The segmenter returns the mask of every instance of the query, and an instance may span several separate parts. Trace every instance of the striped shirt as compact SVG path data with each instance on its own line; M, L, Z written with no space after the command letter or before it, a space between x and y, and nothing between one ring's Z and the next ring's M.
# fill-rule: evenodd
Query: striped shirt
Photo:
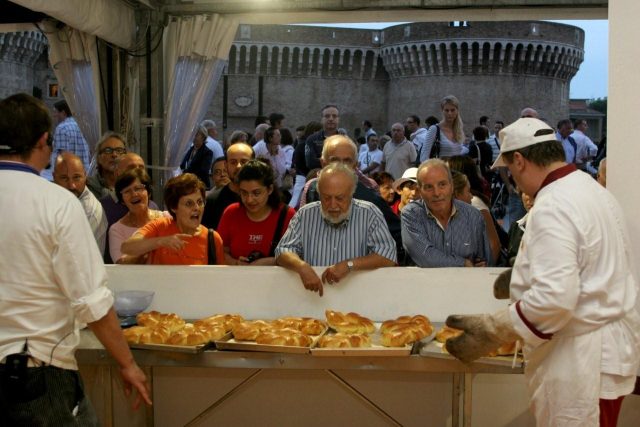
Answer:
M401 211L402 233L403 244L407 252L419 267L462 267L466 258L472 261L478 259L483 259L487 261L487 265L492 265L491 253L483 215L474 207L458 200L453 200L453 211L446 228L442 228L440 224L427 208L423 199L412 202Z
M90 155L88 146L86 141L82 134L78 125L73 117L68 117L59 123L54 132L51 165L55 165L55 161L57 157L61 152L66 151L70 152L76 155L81 159L86 171L89 171L90 161Z
M294 252L302 259L312 266L328 266L346 260L365 256L374 253L393 261L397 261L396 245L387 227L382 214L376 206L369 202L352 199L350 216L344 222L336 226L332 225L322 217L320 202L309 203L301 208L291 220L286 232L280 241L275 251L276 257L285 252Z

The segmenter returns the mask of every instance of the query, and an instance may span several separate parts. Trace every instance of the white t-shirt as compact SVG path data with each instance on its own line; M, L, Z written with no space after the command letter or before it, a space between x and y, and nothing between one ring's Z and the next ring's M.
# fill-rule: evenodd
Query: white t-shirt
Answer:
M375 151L371 151L367 150L364 152L360 153L358 161L358 166L361 171L368 168L371 163L376 163L379 165L375 169L368 172L370 174L375 172L379 172L382 170L380 165L381 165L383 154L382 150L376 149Z

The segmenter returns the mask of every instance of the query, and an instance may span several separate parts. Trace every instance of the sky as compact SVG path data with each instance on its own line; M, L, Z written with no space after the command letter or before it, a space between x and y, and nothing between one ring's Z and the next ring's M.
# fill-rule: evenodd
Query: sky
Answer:
M585 31L584 60L580 66L579 70L572 80L570 86L570 98L592 99L606 97L608 88L608 20L575 20L573 21L552 21L576 26L581 28ZM327 26L356 28L379 29L401 24L400 22L370 23L318 24L318 26Z

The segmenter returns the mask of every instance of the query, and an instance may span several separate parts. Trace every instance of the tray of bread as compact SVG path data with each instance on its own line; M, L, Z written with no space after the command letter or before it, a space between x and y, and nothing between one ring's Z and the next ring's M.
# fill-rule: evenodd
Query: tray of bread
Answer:
M448 327L443 323L436 323L435 326L437 329L434 340L421 347L418 353L423 356L452 359L455 358L448 353L445 346L446 340L460 335L462 331L457 329ZM520 343L514 342L502 346L493 353L479 359L478 362L488 364L504 366L521 367L523 364L523 357L520 351L521 347Z
M357 313L345 313L329 310L325 313L330 330L318 340L317 344L310 350L313 356L406 356L411 355L414 345L419 342L426 342L433 338L433 328L428 318L422 315L408 316L403 316L380 323L375 323L371 320Z
M230 336L230 332L234 325L244 320L239 314L217 314L191 322L187 322L175 313L162 313L155 311L139 313L136 317L137 325L123 330L124 335L131 348L160 350L193 353L197 353L211 346L215 340Z
M253 351L291 353L306 354L327 329L326 323L318 319L306 317L282 317L274 320L261 320L245 321L234 324L230 335L222 339L216 340L215 344L217 349L222 350Z

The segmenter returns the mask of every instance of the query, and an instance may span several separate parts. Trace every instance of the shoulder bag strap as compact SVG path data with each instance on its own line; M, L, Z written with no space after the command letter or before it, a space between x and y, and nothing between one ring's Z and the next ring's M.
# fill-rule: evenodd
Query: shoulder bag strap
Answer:
M287 205L283 205L280 210L277 224L272 241L269 256L272 257L275 255L275 250L279 241L282 236L282 230L284 223L285 218L288 211Z
M214 234L214 230L210 227L208 230L208 265L213 265L217 264L216 253Z
M441 137L440 133L440 129L439 125L435 124L436 128L436 134L431 150L430 154L430 158L439 158L440 154L440 141Z

